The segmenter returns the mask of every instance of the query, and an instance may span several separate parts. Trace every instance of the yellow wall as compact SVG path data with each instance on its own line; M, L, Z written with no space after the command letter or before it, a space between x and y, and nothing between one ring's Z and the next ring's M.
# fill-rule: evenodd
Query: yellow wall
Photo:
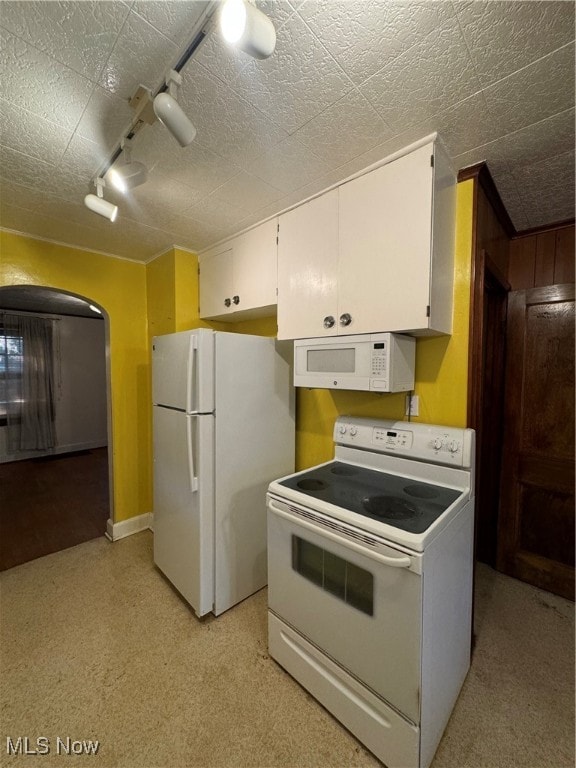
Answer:
M108 316L109 352L112 416L112 458L114 483L113 514L116 522L151 511L150 418L150 396L146 323L146 269L144 265L0 231L0 286L15 285L34 285L59 289L83 296L104 309Z

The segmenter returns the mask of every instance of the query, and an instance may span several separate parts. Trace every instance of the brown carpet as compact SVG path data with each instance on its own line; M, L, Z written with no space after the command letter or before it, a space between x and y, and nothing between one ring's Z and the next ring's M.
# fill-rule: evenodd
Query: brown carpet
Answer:
M0 573L1 599L0 657L2 674L0 722L0 765L89 766L96 768L375 768L381 764L267 655L266 589L217 618L198 621L152 563L152 534L144 532L113 543L101 538ZM472 667L435 758L433 768L566 768L574 766L574 604L478 565L476 585L476 642ZM50 753L35 760L29 756L6 756L7 736L15 742L18 736L50 738ZM58 740L99 740L96 756L56 754Z
M80 452L0 464L0 570L4 570L45 555L56 552L103 535L109 515L108 462L106 447Z

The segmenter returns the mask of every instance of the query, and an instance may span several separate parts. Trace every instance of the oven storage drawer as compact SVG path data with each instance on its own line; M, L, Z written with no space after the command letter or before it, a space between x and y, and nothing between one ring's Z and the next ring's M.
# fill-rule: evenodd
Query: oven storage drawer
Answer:
M271 656L322 704L353 734L385 764L391 768L418 768L420 735L419 728L406 720L295 631L269 611L268 616L269 650Z
M341 665L411 721L418 724L420 717L422 614L422 577L419 573L422 557L416 553L408 554L386 545L381 552L373 552L369 545L350 538L333 527L327 530L310 518L309 510L304 510L307 517L301 517L300 508L268 496L268 596L270 609L284 621Z

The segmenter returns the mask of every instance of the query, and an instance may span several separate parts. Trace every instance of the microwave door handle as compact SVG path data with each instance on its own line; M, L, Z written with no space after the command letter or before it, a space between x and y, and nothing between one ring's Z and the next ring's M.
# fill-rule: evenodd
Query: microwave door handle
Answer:
M198 491L198 478L195 474L194 459L193 423L194 414L187 415L187 439L188 461L189 478L190 486L190 491L193 493Z
M275 505L273 500L269 500L268 505L269 509L275 514L293 523L312 531L345 547L380 563L388 566L400 568L409 568L411 565L411 558L406 555L395 557L386 556L363 547L336 534L323 528L319 531L318 527L312 523L287 512Z

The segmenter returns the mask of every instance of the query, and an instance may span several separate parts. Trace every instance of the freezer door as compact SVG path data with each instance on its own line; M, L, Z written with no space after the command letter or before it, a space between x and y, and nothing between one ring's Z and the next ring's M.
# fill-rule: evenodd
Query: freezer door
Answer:
M196 416L187 415L172 409L154 406L154 562L193 608L197 616L212 612L214 600L214 517L213 509L214 465L214 417L210 415Z
M153 404L161 405L190 413L211 413L214 409L214 332L206 328L153 337L152 369Z

